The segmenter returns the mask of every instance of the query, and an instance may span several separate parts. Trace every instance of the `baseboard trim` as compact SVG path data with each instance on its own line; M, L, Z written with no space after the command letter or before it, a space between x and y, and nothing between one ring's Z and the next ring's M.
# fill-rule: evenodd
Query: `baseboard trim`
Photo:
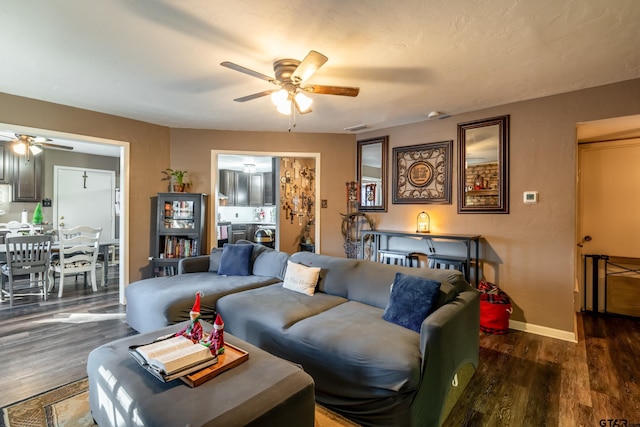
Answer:
M529 333L540 335L572 342L577 342L576 336L574 332L565 331L551 328L543 326L530 324L514 320L509 320L509 328L512 329Z

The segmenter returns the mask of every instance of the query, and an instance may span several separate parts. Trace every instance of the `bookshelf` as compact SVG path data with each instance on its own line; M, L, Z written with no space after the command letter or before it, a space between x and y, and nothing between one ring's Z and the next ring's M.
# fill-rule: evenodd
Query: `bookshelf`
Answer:
M206 240L205 217L207 196L199 193L160 193L152 198L152 227L151 246L153 269L154 276L169 276L177 274L177 269L180 259L200 255L207 252L204 247Z

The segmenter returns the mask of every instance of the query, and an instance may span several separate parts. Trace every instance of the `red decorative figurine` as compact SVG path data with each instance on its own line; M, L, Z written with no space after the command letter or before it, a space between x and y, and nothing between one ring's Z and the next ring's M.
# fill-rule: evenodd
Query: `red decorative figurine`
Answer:
M215 355L223 354L225 350L224 341L224 323L219 313L218 313L215 320L211 333L207 339L205 345L209 346L212 354L217 354Z
M183 330L176 334L176 336L182 335L189 339L195 343L200 342L203 337L203 330L202 326L199 321L200 317L200 302L203 292L199 290L196 294L196 299L192 308L190 312L190 316L191 322Z

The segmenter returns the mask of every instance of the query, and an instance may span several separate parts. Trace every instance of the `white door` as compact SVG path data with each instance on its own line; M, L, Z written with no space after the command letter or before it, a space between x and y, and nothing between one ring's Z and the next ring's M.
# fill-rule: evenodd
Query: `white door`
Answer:
M614 257L640 258L640 222L637 215L640 210L640 197L636 197L640 186L640 138L626 141L585 144L579 146L579 174L578 237L579 255L603 255ZM586 286L582 288L586 295L582 295L584 308L604 310L604 299L611 296L611 285L605 293L604 284L605 270L598 271L598 308L593 307L593 284L591 278L591 257L587 257L586 278L582 277L584 270L579 273L579 281L587 281Z
M54 228L69 228L74 226L83 225L102 229L101 239L113 239L115 227L115 172L107 170L87 169L62 166L54 166Z

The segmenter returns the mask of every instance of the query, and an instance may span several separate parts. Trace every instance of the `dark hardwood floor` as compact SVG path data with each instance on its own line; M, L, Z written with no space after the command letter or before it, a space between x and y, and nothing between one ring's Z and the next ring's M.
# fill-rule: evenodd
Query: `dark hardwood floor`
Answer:
M600 420L626 420L627 425L640 425L640 320L628 318L587 314L579 314L578 319L579 343L573 343L516 331L501 336L481 333L480 365L464 394L452 410L444 425L448 427L469 426L623 426L623 422L604 421L603 425ZM79 280L77 286L67 285L62 300L53 294L46 303L37 298L19 302L10 310L7 303L0 304L0 407L86 376L86 360L90 351L101 344L136 333L124 323L125 308L118 304L117 284L111 283L108 289L94 293Z
M77 281L72 277L67 279L62 299L57 298L57 287L49 296L46 302L39 296L22 297L14 302L14 307L9 308L8 299L0 304L0 383L2 387L0 394L0 407L81 378L86 377L86 362L90 351L100 345L128 335L137 333L124 321L125 307L119 304L117 279L110 277L108 289L100 288L94 293L90 286L86 287L81 276Z

